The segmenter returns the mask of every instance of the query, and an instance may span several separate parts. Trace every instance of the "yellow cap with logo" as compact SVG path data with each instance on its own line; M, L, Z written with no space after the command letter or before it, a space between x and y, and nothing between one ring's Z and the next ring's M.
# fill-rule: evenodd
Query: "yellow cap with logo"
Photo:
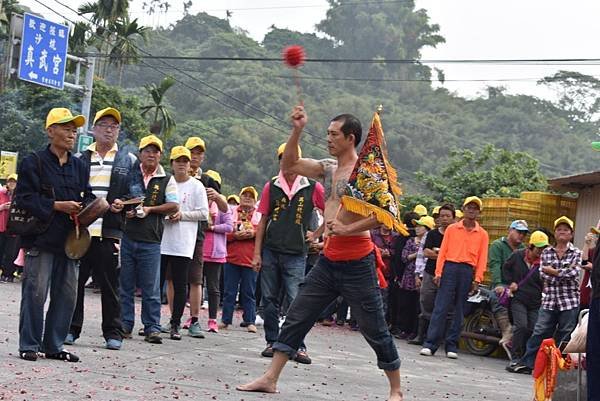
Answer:
M428 215L428 213L427 209L424 205L420 204L418 204L414 207L413 212L416 213L420 216L424 216Z
M574 228L574 223L572 220L565 216L562 216L560 217L554 221L554 229L556 229L558 225L563 224L567 224L570 228L572 231Z
M18 179L18 175L14 173L9 175L8 174L7 181L12 180L17 181Z
M483 203L481 199L479 197L475 196L470 196L466 198L463 203L463 207L470 203L474 203L478 205L480 211L483 210Z
M161 152L163 151L163 144L161 140L156 136L152 134L142 138L140 142L139 149L141 150L150 145L154 145L158 147Z
M118 121L119 125L122 121L120 112L116 109L114 108L108 107L98 111L95 115L93 122L94 126L95 125L97 121L103 117L108 116L112 116Z
M435 226L435 222L433 217L429 216L423 216L418 220L412 220L413 224L427 227L430 230L434 228Z
M191 154L190 150L183 146L176 146L171 149L170 156L170 160L175 160L183 156L183 157L187 157L188 160L191 160Z
M220 185L222 185L222 180L220 174L216 171L212 170L208 170L207 172L206 170L206 174L214 180Z
M459 219L462 219L464 217L464 213L460 209L456 209L455 212L455 217Z
M432 216L435 215L439 215L441 206L437 206L433 208L432 212Z
M256 189L252 186L248 186L241 189L239 194L240 198L244 193L249 192L251 193L255 201L258 200L258 193Z
M66 108L54 108L49 111L46 120L45 128L47 128L54 124L63 124L72 122L78 127L82 127L85 123L85 118L83 115L79 115L73 116L70 110Z
M549 239L547 235L544 232L540 231L534 231L531 235L529 240L529 244L531 244L539 248L544 247L549 245Z
M278 148L277 152L277 156L280 157L281 157L285 150L286 144L287 143L282 143ZM302 152L300 146L298 146L298 153L299 157L302 157Z
M199 146L204 153L206 150L206 146L204 140L199 137L191 137L186 140L186 142L184 146L188 149L191 150Z

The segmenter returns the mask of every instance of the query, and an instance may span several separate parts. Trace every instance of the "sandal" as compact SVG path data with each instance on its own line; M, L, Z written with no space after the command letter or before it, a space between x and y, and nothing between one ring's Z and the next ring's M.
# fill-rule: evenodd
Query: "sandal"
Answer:
M37 361L38 357L38 356L37 352L33 351L22 351L24 352L20 352L20 358L29 361Z
M45 355L47 359L53 359L66 361L71 362L79 362L79 358L78 356L67 351L62 351L57 353L51 354L47 354Z

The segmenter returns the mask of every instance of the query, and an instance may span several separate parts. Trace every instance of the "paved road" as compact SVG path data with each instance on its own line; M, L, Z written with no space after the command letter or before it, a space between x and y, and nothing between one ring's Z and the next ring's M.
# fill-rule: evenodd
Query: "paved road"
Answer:
M194 339L186 336L179 342L165 339L163 345L150 345L139 337L126 341L121 351L106 351L100 332L100 296L86 289L86 318L82 337L69 349L81 357L80 364L40 359L36 362L23 361L17 357L20 284L0 284L0 400L129 400L275 400L279 401L314 400L342 400L347 401L384 400L387 392L386 377L377 369L374 354L359 333L343 328L315 327L306 339L313 365L289 364L283 374L278 395L242 393L235 391L234 386L262 373L268 361L258 355L264 346L261 328L256 335L237 327L241 317L236 312L234 329L217 334L207 333L207 339ZM419 348L397 340L402 360L402 380L406 400L432 401L447 400L531 400L532 378L522 375L512 375L504 372L505 360L482 358L462 353L456 361L448 360L442 354L432 358L418 356Z

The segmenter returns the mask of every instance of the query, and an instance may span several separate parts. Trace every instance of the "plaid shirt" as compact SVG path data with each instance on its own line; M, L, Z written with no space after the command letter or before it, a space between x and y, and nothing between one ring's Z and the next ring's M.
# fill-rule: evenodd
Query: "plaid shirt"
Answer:
M579 289L579 278L582 262L582 252L570 242L561 260L559 257L555 248L550 246L545 249L541 256L541 267L548 266L558 270L557 276L547 274L540 270L540 276L543 281L542 308L548 310L557 310L562 311L574 309L579 307L580 292Z

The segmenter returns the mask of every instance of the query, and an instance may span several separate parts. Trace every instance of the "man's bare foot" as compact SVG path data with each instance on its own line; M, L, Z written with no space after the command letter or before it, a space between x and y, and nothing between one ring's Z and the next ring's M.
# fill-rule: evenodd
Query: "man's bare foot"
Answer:
M390 393L390 397L389 397L388 401L401 401L403 400L403 396L401 391L397 391L399 392L394 392Z
M278 393L276 386L277 382L268 378L265 376L261 376L261 377L249 383L237 386L235 390L242 391L256 392L273 393Z

